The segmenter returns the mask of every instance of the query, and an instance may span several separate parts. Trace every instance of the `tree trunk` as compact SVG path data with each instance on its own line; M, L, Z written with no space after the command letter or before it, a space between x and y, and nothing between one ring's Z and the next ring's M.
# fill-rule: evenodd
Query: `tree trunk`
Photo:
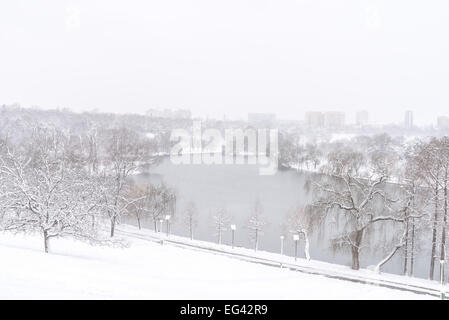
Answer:
M307 260L309 261L310 259L309 244L309 240L307 232L303 232L305 237L305 243L304 252Z
M414 219L412 219L412 227L411 240L411 244L410 261L410 276L413 276L414 270L414 250L415 232L415 228Z
M139 230L141 230L141 223L139 215L136 216Z
M158 233L156 232L158 232L157 227L157 223L156 219L153 219L154 223L154 232Z
M190 240L193 240L193 224L191 220L189 225L190 235Z
M376 266L375 271L378 273L380 273L380 270L382 266L392 258L397 251L402 245L403 244L398 244L400 245L395 246L393 250Z
M45 253L48 253L49 251L49 239L48 232L46 231L43 232L44 240L44 247Z
M444 211L442 229L441 239L440 258L441 261L445 261L445 251L446 231L447 215L448 205L448 201L447 196L448 198L447 179L447 170L446 170L444 186ZM442 274L444 271L444 263L442 268L440 268L440 277L444 279L444 275Z
M354 270L359 270L360 267L359 262L359 249L353 246L351 247L352 259L352 264L351 268Z
M405 224L405 228L406 228L405 232L405 236L404 253L404 267L403 274L405 275L407 274L408 258L408 228L409 230L408 223L408 219L407 222Z
M436 182L435 191L435 208L433 221L432 234L432 245L431 249L430 268L429 279L432 280L434 279L434 267L435 263L436 247L436 235L437 231L438 213L438 196L439 192L438 185Z
M258 249L258 229L256 229L255 232L255 251L259 250Z
M355 235L354 244L351 245L352 262L352 266L351 268L355 270L359 270L360 266L359 260L359 256L360 246L363 235L363 230L359 230L355 232Z
M113 237L114 236L115 228L116 217L115 216L111 218L111 224L110 237Z

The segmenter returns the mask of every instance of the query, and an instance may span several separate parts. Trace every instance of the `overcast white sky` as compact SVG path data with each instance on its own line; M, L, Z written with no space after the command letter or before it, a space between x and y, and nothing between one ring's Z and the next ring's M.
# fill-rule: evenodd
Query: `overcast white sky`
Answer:
M449 1L378 0L165 0L129 1L93 0L80 1L48 0L0 0L0 104L18 102L24 106L67 107L77 111L95 109L114 112L142 112L151 107L190 108L195 115L223 116L245 118L248 112L276 112L280 118L302 119L305 110L345 110L350 114L359 109L367 109L373 121L402 121L404 109L415 110L415 122L422 124L430 123L440 114L449 114Z

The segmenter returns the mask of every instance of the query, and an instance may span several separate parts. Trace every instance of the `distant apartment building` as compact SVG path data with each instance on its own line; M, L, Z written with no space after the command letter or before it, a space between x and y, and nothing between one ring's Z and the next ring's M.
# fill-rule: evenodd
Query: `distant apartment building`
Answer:
M437 119L437 125L438 129L449 129L449 117L445 116L439 116Z
M174 111L174 117L180 119L190 119L191 117L191 111L186 109L181 109Z
M274 126L276 121L276 115L272 113L249 113L248 116L248 122L249 124L257 127L261 127L270 128Z
M405 113L404 124L405 128L412 128L413 126L413 112L409 110L408 109Z
M327 128L340 128L344 126L345 124L345 114L344 112L334 111L329 111L324 113L324 126Z
M305 120L306 126L310 127L311 128L320 128L324 127L324 114L321 112L306 112L305 115Z
M369 122L369 114L367 111L363 110L364 111L358 111L356 114L356 125L359 126L366 126Z
M189 119L191 118L191 114L190 110L182 109L173 110L171 109L166 109L162 110L158 109L151 109L147 110L146 115L152 118L156 118L177 119Z

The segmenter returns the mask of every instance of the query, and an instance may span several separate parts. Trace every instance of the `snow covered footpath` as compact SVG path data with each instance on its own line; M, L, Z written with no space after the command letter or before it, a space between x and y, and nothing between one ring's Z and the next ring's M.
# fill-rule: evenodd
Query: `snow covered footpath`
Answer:
M432 299L432 296L415 294L410 292L345 281L256 264L209 253L184 249L170 245L161 245L153 242L129 237L130 247L126 248L99 247L64 239L53 239L50 254L45 254L42 249L42 237L0 233L0 299Z
M165 243L188 249L214 253L246 261L278 267L280 266L305 273L310 274L318 274L333 278L376 285L415 292L440 296L441 287L438 281L430 281L425 279L400 275L385 273L378 273L373 271L374 266L370 269L353 270L348 266L336 264L315 260L308 261L302 258L295 259L290 256L259 250L256 252L252 249L237 247L233 248L229 245L197 240L191 240L183 236L171 235L167 238L164 233L155 233L154 231L147 229L140 230L136 227L129 225L120 225L118 232L123 235L146 240L147 241L159 241L163 239ZM447 284L443 287L447 297L449 290L449 286Z

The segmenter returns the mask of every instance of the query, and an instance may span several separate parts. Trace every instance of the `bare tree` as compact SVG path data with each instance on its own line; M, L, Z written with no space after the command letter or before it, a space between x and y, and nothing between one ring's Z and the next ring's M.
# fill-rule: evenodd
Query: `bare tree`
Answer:
M250 233L250 238L251 240L254 244L255 251L258 251L259 239L262 233L263 227L267 224L265 220L263 219L262 215L262 211L263 209L261 203L259 199L257 199L252 210L245 228L249 229Z
M442 215L441 228L440 251L440 261L445 262L446 260L446 240L448 213L449 193L448 195L449 179L449 137L444 136L439 141L439 145L437 150L439 157L438 159L440 163L441 169L441 179L438 179L440 186L442 190ZM444 280L444 270L441 266L440 271L440 278Z
M440 141L434 137L433 139L427 143L421 143L416 146L415 153L415 160L421 169L421 177L423 182L429 189L433 191L432 199L434 208L432 217L431 218L431 227L432 231L429 279L434 279L435 260L437 257L437 235L440 222L440 213L441 189L444 184L442 177L443 171L443 165L440 156L441 148Z
M194 202L192 201L188 203L186 208L184 212L184 224L187 226L189 234L191 240L193 240L194 236L194 229L196 226L198 222L197 215L197 209Z
M90 172L93 173L97 173L98 169L99 162L98 147L98 129L93 124L92 126L85 134L85 139L87 140L88 150L87 156L87 160L89 167Z
M105 152L107 158L106 175L111 177L111 179L105 179L106 185L106 189L103 195L108 216L110 220L110 236L113 238L116 224L120 217L127 212L128 203L124 193L129 182L129 177L137 171L138 167L144 163L148 158L150 150L149 151L144 139L135 132L128 129L123 128L121 129L114 129L109 132L108 141Z
M4 205L7 212L3 220L3 226L5 230L28 231L38 231L43 235L45 253L49 251L49 242L51 238L66 236L93 241L96 237L96 230L92 226L92 216L99 213L98 200L92 190L93 183L85 169L70 162L66 155L71 153L63 147L68 138L57 130L36 128L30 142L20 150L7 150L0 160L0 170L8 184L8 193Z
M303 206L297 206L286 216L286 224L285 229L287 229L290 234L296 234L302 236L305 242L304 249L304 253L307 260L310 260L310 243L309 236L311 232L310 216L307 212L308 208Z
M216 232L215 234L217 237L218 244L222 244L222 236L223 232L227 231L229 225L232 218L228 214L225 208L224 207L220 207L215 210L215 211L212 216L213 224Z
M313 168L316 170L321 161L322 153L320 149L318 148L317 144L307 144L305 149L307 162L307 167L309 167L309 163L310 161L313 165Z
M307 159L304 146L301 143L299 135L286 133L285 132L280 134L279 139L279 155L280 153L279 161L281 166L289 167L296 166L298 171L301 169L303 164Z
M155 232L157 232L157 222L161 219L163 219L166 214L173 216L175 211L175 206L176 196L173 190L168 187L164 184L157 185L149 184L133 184L127 188L126 195L126 200L125 202L128 213L136 217L139 229L141 229L141 224L144 219L151 219L153 223Z
M417 233L424 217L426 217L426 211L428 204L428 193L426 189L422 187L422 180L420 179L421 169L413 150L407 150L405 155L406 161L395 174L398 176L398 184L394 187L400 191L399 195L398 206L399 215L402 217L402 221L397 220L392 232L394 243L388 253L376 266L376 271L380 272L380 268L391 259L400 248L403 248L404 258L403 268L403 273L407 275L408 260L410 256L411 273L413 272L414 258L416 250L416 246L415 242Z
M349 248L352 256L352 268L356 270L360 268L359 256L364 235L368 228L375 223L384 221L403 221L403 219L391 213L390 207L394 200L389 198L386 188L390 173L390 168L394 167L396 160L394 156L374 151L369 157L361 153L348 150L342 150L328 154L328 164L323 167L323 173L312 176L308 183L314 189L314 200L309 214L313 224L324 226L327 217L335 221L341 221L337 225L344 226L336 229L336 234L334 238L334 248ZM386 209L390 214L382 214Z
M142 220L145 219L150 209L151 194L150 187L148 184L141 185L133 184L128 189L126 193L127 202L128 204L127 208L129 213L135 217L138 225L139 231L142 226Z
M401 183L401 188L405 193L405 200L410 199L409 207L405 216L405 229L403 273L413 276L414 270L415 257L420 247L420 242L421 236L427 228L428 214L428 210L433 200L432 191L427 188L422 176L423 172L421 166L421 159L418 159L419 154L413 147L406 151L406 164L403 171L398 174L404 179Z
M162 219L168 214L173 216L175 212L176 200L176 196L175 192L164 184L160 184L159 186L151 185L149 189L149 202L148 213L150 217L153 222L154 227L154 231L157 232L157 222Z
M408 185L405 185L404 192L404 203L400 211L401 217L396 219L394 222L400 223L402 226L402 230L399 237L394 244L391 250L376 266L375 271L379 273L382 266L388 262L395 254L399 249L404 247L407 251L409 225L411 219L421 219L423 216L422 211L416 209L414 205L417 194L417 190L416 185L414 181L410 181ZM404 264L404 274L406 271L407 259ZM405 252L405 257L407 257L407 252ZM395 228L396 231L399 228Z

